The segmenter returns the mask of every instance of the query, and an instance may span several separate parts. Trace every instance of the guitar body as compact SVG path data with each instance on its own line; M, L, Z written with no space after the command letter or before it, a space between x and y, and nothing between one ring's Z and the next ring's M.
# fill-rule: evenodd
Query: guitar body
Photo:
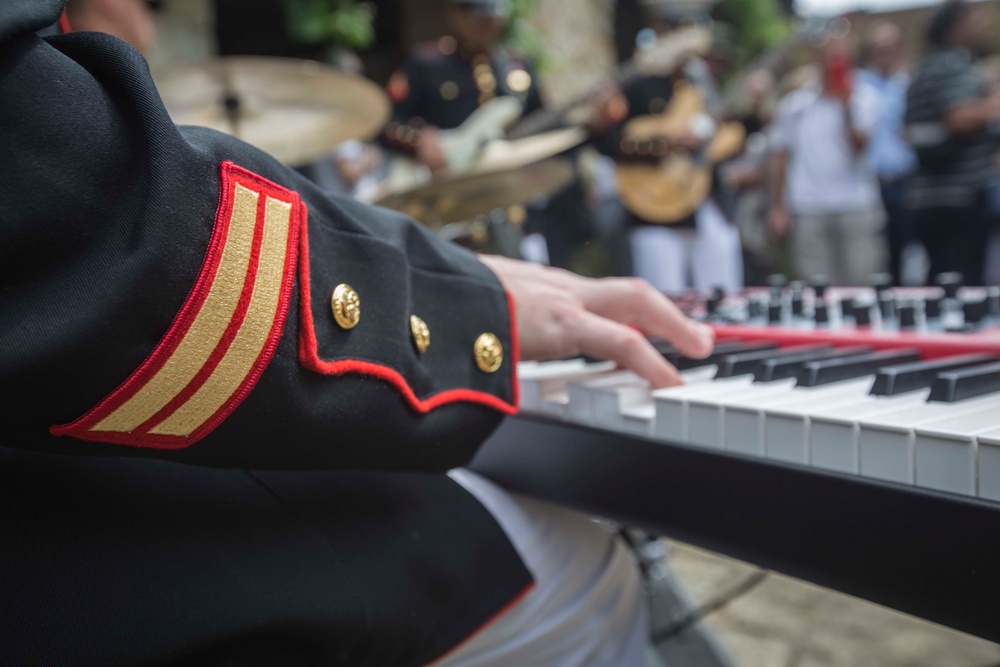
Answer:
M481 106L458 127L450 130L442 130L438 136L449 170L459 172L465 170L476 161L487 144L504 136L505 129L522 116L523 104L515 96L500 96ZM381 192L390 193L407 190L430 180L431 175L427 169L414 159L403 154L393 157Z
M712 135L700 151L693 152L679 148L671 149L655 163L639 162L620 162L615 166L621 200L628 210L644 220L661 224L673 224L690 217L711 193L713 166L719 162L735 155L741 150L745 137L745 131L740 123L725 123L717 128L707 115L701 96L691 84L677 84L666 110L659 114L636 117L626 124L624 134L627 139L642 141L676 134L686 129L700 135L707 124Z

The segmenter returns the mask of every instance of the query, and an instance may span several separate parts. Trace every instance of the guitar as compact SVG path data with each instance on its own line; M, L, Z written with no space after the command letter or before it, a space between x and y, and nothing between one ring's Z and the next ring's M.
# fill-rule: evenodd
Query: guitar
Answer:
M522 118L523 105L516 96L500 96L481 106L460 127L439 132L439 141L450 172L461 172L473 166L485 152L502 154L514 151L498 144L512 143L564 125L571 113L595 99L611 81L623 85L640 76L654 74L667 75L688 57L706 52L711 43L710 31L702 26L691 26L661 38L618 68L612 78L593 87L584 94L554 109L541 109ZM431 180L432 175L427 168L408 156L398 156L390 164L382 192L398 192L410 189Z
M739 154L746 138L745 128L738 122L717 123L707 112L703 98L694 85L687 82L676 83L670 102L662 113L634 118L624 128L625 139L636 142L652 155L663 154L657 162L617 163L616 172L621 200L627 209L644 220L661 224L673 224L690 217L711 193L714 166ZM736 78L716 116L723 118L732 116L747 73L763 69L773 70L786 60L800 44L834 32L839 23L832 24L808 22L798 28L793 36L780 46L759 57ZM706 140L700 149L693 151L663 145L661 137L675 135L684 130L692 130L697 136L705 136Z

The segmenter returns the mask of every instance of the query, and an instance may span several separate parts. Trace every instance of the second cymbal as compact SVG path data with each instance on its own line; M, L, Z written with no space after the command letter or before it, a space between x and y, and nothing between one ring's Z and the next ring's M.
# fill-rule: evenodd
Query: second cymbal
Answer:
M299 165L315 161L339 144L350 139L366 140L374 137L388 119L390 106L383 92L373 83L361 77L344 73L330 66L314 61L286 58L244 57L225 57L205 64L171 67L154 72L154 79L170 115L176 124L204 126L231 134L269 153L286 164Z
M399 210L435 229L445 224L470 220L493 210L526 203L539 196L553 194L569 184L574 175L574 164L567 158L551 158L535 163L509 169L481 168L460 175L439 177L427 184L384 196L373 203Z

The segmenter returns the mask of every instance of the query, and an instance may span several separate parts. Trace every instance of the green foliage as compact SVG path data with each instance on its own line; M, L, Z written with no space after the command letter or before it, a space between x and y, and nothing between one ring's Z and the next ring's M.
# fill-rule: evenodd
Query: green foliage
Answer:
M288 29L292 39L305 44L330 44L355 50L364 49L370 46L374 40L374 29L375 7L371 3L354 0L283 0Z
M545 47L543 38L530 20L537 8L537 0L509 0L509 11L507 28L503 39L504 43L516 53L526 58L538 70L543 70L546 64Z
M733 63L738 67L744 65L755 56L764 51L779 45L787 39L791 31L789 18L781 8L776 0L720 0L716 14L732 48Z

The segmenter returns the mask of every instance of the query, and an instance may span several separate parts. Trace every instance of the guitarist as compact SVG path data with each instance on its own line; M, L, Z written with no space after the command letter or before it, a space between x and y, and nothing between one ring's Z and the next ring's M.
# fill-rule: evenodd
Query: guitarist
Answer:
M507 50L500 44L506 25L509 4L508 0L452 0L446 17L450 33L436 41L419 45L388 81L387 91L393 106L392 117L382 136L382 143L389 149L409 155L433 172L442 172L449 167L439 141L439 131L458 128L481 106L498 96L513 95L521 99L525 116L541 108L543 103L536 77L530 65ZM508 210L509 222L523 224L527 215L527 228L542 232L546 238L550 264L564 268L570 265L574 248L587 239L591 226L582 188L578 179L563 192L549 199L546 206L512 207Z
M689 287L705 290L719 286L732 291L742 286L742 263L738 231L726 219L717 205L709 200L694 215L671 225L653 223L629 211L630 240L635 274L647 280L663 292L678 293ZM624 130L626 123L635 117L663 113L669 106L674 89L682 82L695 86L711 111L719 106L719 96L706 62L693 56L671 76L643 76L630 82L607 104L604 116L609 127L598 145L603 152L619 162L650 161L658 160L671 148L700 149L711 137L697 135L693 129L686 129L652 142L638 142L627 137ZM686 3L644 1L651 18L651 26L659 35L667 34L686 24L708 18Z

